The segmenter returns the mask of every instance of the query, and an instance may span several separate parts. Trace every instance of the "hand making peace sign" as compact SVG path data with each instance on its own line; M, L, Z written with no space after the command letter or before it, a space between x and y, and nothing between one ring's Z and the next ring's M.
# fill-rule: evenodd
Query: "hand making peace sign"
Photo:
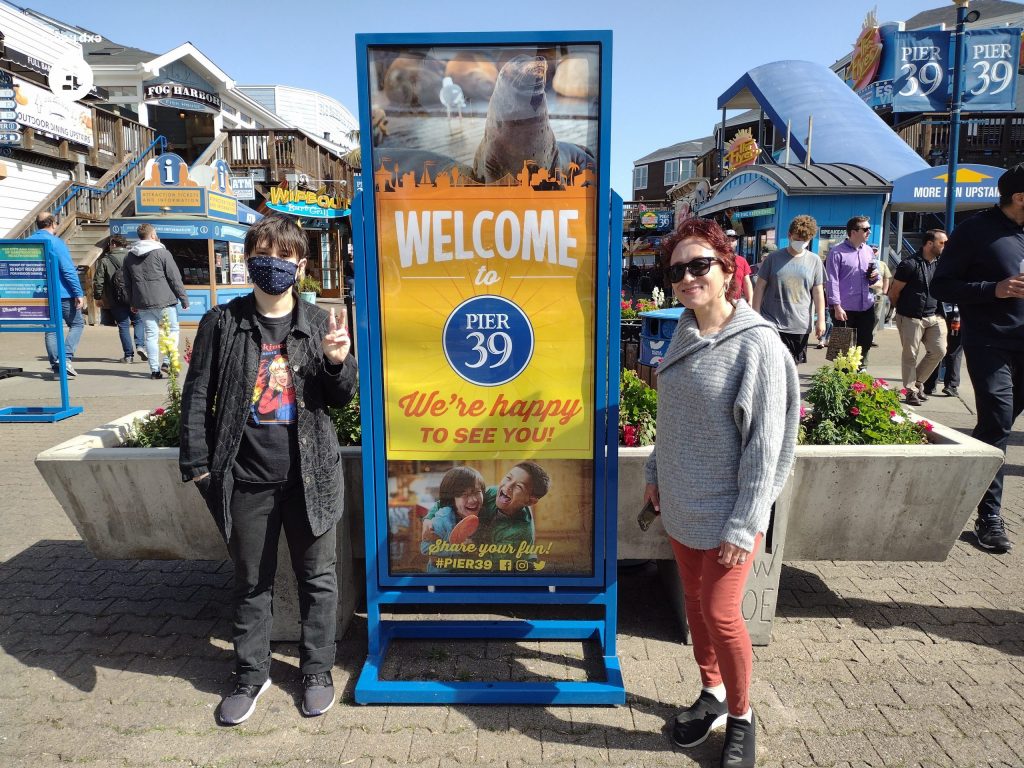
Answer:
M339 325L333 308L331 308L328 325L328 331L324 336L322 342L322 348L325 358L333 364L342 364L350 352L351 342L347 329Z

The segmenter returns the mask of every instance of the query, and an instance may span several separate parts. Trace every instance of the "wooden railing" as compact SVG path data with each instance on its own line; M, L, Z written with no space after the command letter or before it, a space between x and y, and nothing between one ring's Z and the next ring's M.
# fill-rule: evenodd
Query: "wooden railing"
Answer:
M234 170L244 172L254 169L265 169L266 183L273 184L285 180L287 174L305 174L312 180L345 180L351 190L353 171L344 161L300 131L284 130L229 130L224 158Z
M31 128L23 128L21 148L30 152L67 161L77 161L86 153L89 165L106 169L117 166L124 158L138 153L151 144L156 135L153 129L96 107L91 107L94 140L92 146L79 150L67 140L45 138Z
M205 165L209 165L219 159L226 159L226 145L228 137L228 133L221 131L199 156L192 165L193 167Z
M988 118L971 118L961 126L958 161L964 163L977 163L1009 168L1024 160L1024 118L1017 116L997 116ZM929 162L946 162L949 144L949 127L944 115L920 115L895 127L896 132L914 151Z
M158 136L140 152L124 158L101 178L96 186L65 183L57 187L54 192L31 211L9 232L8 237L16 239L27 237L36 230L36 217L43 212L49 212L58 218L57 234L69 238L74 234L80 221L100 222L109 220L110 216L143 177L146 161L162 152L167 145L164 137Z

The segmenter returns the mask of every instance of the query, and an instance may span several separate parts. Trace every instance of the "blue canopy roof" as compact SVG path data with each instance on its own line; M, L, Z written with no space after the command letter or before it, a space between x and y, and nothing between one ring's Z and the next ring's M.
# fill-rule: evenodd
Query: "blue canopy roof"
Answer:
M732 109L762 108L769 117L777 130L784 134L787 122L791 120L791 146L796 159L802 160L806 154L808 118L813 115L811 154L813 163L852 163L866 168L890 181L929 166L829 68L812 62L791 60L768 63L750 70L718 98L718 107Z

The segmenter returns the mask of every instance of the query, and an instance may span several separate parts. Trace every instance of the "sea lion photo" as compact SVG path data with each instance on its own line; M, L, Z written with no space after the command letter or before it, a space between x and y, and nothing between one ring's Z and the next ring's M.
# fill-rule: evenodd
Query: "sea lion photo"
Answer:
M392 105L415 107L434 107L440 105L439 96L445 64L437 60L400 56L390 63L384 79L383 89Z
M544 57L520 55L509 60L500 70L489 105L483 137L475 155L474 176L479 181L489 184L520 173L525 165L533 165L552 174L559 168L566 170L571 162L580 168L594 167L594 158L584 149L576 145L557 141L549 120L546 96L547 62Z
M471 52L460 52L446 64L444 75L450 78L460 87L467 98L471 100L487 101L492 95L497 77L498 70L494 63L483 54Z

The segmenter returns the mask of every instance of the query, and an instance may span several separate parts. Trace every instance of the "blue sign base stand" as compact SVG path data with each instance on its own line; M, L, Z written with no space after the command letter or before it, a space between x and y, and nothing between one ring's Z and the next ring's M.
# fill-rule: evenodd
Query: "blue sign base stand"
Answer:
M530 603L603 605L605 618L601 620L437 620L380 620L380 605L496 604L523 603L523 590L478 592L456 588L416 593L407 588L400 591L377 590L372 584L368 601L371 647L355 689L355 701L361 704L385 704L399 702L414 704L526 704L549 705L620 705L626 702L620 665L615 650L615 629L617 614L617 590L556 589L540 588ZM382 680L379 672L393 640L400 639L425 640L511 640L596 642L600 645L604 671L604 681L478 681Z
M79 406L63 407L56 406L42 407L26 407L17 406L13 407L0 408L0 423L25 422L36 422L53 423L74 416L83 412L83 408Z

